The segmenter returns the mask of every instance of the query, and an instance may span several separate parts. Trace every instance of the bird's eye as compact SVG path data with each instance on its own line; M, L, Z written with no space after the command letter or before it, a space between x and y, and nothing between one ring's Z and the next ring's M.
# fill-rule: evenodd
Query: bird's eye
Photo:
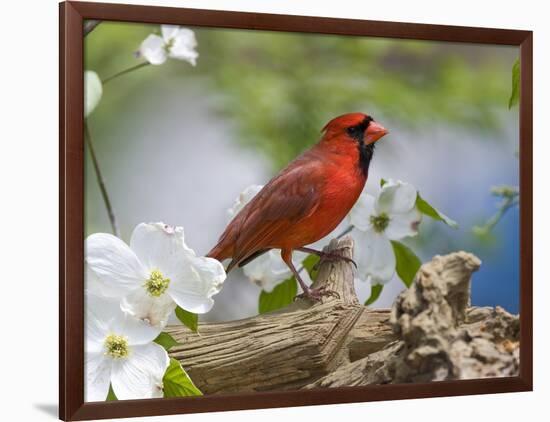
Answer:
M348 128L347 127L347 132L350 136L355 137L361 133L361 128L357 126L352 126Z

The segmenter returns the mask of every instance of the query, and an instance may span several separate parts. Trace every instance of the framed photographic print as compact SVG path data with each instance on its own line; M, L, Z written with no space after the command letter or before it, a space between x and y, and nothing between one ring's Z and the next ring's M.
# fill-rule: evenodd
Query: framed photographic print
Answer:
M532 390L532 32L524 31L110 4L64 2L60 12L60 418L75 420L521 391Z

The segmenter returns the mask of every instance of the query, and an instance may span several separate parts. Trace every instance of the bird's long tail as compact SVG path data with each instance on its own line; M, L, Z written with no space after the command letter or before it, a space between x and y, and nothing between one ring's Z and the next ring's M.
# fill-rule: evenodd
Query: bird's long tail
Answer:
M213 258L221 262L227 259L232 257L230 252L227 251L227 248L225 248L220 244L222 243L218 243L206 256L212 258ZM229 272L236 264L235 260L232 260L224 271Z
M218 243L209 253L205 256L212 258L213 258L221 262L222 261L230 257L221 245Z
M205 256L213 258L221 262L226 259L231 258L233 254L228 249L223 247L221 243L219 243ZM261 255L267 252L270 249L264 249L253 253L243 259L238 261L234 259L229 264L226 269L226 272L228 272L236 266L242 267L256 258Z

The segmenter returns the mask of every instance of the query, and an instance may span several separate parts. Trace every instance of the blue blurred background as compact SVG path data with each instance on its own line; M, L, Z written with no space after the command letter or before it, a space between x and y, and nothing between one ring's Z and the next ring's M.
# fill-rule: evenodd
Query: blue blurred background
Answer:
M458 231L426 218L420 226L420 237L405 242L425 261L435 255L463 249L475 253L484 263L471 284L473 305L499 305L514 313L519 311L519 213L516 207L509 210L488 237L474 236L471 228L484 223L496 210L498 199L489 193L493 185L518 185L518 109L508 110L512 67L519 51L513 47L234 30L195 28L199 55L196 67L173 59L160 66L148 66L106 84L101 102L87 121L124 238L128 242L133 227L140 222L160 221L185 227L186 243L202 255L212 247L226 224L226 212L240 191L251 184L263 184L297 154L317 141L323 124L337 115L353 111L366 111L392 131L378 144L366 190L376 194L380 178L402 179L415 185L426 200L460 223ZM134 55L142 40L159 26L104 22L85 38L85 67L104 78L140 62ZM206 320L229 320L257 314L259 287L247 281L239 271L231 273ZM86 234L111 230L88 156L86 163ZM396 277L384 290L376 306L389 306L404 286ZM360 299L366 299L370 292L367 284L357 286Z

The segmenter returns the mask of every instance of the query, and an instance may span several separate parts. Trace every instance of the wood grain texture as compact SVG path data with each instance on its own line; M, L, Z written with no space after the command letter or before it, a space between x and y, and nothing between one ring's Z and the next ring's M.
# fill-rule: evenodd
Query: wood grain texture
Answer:
M322 263L315 286L335 291L340 297L325 297L322 303L314 303L300 298L286 308L279 311L233 322L201 324L198 335L181 326L168 327L168 332L182 344L171 349L171 356L179 360L200 389L207 394L236 393L327 387L339 387L408 382L424 382L485 377L516 376L519 372L519 318L509 314L500 308L469 308L471 275L480 267L480 261L472 254L458 252L442 257L436 257L420 269L412 287L399 295L391 309L368 309L359 303L355 292L353 266L343 261ZM353 240L348 237L339 241L334 239L326 249L352 258Z

